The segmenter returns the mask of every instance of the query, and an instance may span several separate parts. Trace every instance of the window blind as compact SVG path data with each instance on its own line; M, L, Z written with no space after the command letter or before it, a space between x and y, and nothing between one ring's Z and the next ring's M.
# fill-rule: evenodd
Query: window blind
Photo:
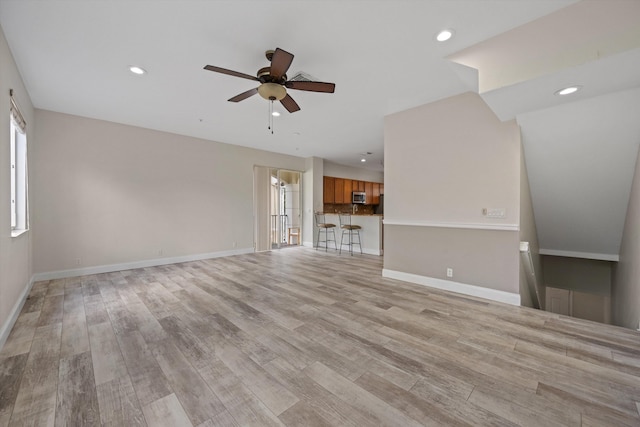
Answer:
M17 127L19 128L22 133L26 133L26 122L13 96L13 89L10 89L10 108L11 114Z

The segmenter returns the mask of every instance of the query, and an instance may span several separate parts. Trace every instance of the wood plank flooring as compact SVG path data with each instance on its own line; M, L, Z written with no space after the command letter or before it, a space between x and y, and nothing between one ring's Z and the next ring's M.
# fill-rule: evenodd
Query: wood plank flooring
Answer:
M446 425L547 426L640 426L640 333L520 307L515 307L382 278L382 258L364 255L351 256L299 247L277 251L36 283L0 355L0 427L21 425L44 426L442 426Z

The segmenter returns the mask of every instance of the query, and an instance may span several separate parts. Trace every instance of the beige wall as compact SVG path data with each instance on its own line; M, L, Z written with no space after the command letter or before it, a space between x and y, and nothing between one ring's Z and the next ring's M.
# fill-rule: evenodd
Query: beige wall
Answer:
M518 294L519 257L517 232L433 227L418 227L385 225L384 268L390 270L488 288ZM453 278L446 278L446 268L453 268Z
M544 280L544 285L558 288L572 290L609 297L611 292L611 278L614 262L579 258L563 257L543 255L542 261Z
M34 135L35 123L32 104L18 71L1 28L0 31L0 174L0 259L0 349L20 308L21 296L28 288L32 274L32 264L31 249L33 232L29 231L16 238L11 238L10 205L10 171L8 167L10 163L10 103L9 90L13 89L15 98L27 123L27 137L29 172L32 176L32 156L34 149L37 145L37 140ZM31 178L29 184L29 204L33 205L33 191L36 185Z
M323 165L324 171L324 175L329 176L364 181L384 183L384 176L383 172L378 172L360 168L357 168L341 165L331 162L325 160Z
M636 162L636 167L634 176L619 255L619 261L613 270L612 291L612 315L614 324L634 329L640 328L639 322L640 318L640 152Z
M454 267L454 276L448 280L519 294L519 238L518 225L520 218L520 135L515 121L501 123L477 94L466 93L385 117L385 269L395 270L438 278L443 278L447 267ZM492 219L482 215L483 208L506 208L506 218Z
M607 324L611 324L610 313L610 298L606 296L580 292L576 291L572 291L572 316L579 318Z
M521 143L520 170L520 241L528 242L531 255L531 259L535 273L540 308L544 308L545 302L545 290L543 284L542 268L534 213L531 196L525 157L523 148ZM533 291L528 284L524 266L521 256L520 265L520 294L522 298L522 305L530 307L535 307L533 301L536 297L531 293L536 291Z
M497 224L517 225L519 220L520 162L520 133L515 121L501 123L477 93L466 93L385 117L385 218L397 220L411 220L416 219L448 223ZM491 219L482 215L482 208L506 208L506 219Z
M253 248L253 165L261 165L304 171L305 159L129 126L41 110L36 110L37 136L41 142L32 157L35 184L34 225L34 270L38 273L126 263L145 260L176 257Z

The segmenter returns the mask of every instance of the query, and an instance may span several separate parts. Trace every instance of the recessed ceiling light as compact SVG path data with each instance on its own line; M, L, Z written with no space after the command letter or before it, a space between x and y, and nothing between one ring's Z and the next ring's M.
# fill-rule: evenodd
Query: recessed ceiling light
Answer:
M146 73L146 70L138 66L130 66L129 69L132 73L139 75L142 75Z
M578 91L582 88L582 86L577 85L573 86L566 87L555 92L555 95L563 96L567 95L572 94Z
M362 157L361 162L366 162L366 160L367 159L363 158Z
M448 40L452 38L455 32L451 29L447 29L440 31L436 36L436 40L440 42L443 42Z
M275 112L272 112L272 116L277 117L281 116L279 115L281 114L277 111L273 111Z

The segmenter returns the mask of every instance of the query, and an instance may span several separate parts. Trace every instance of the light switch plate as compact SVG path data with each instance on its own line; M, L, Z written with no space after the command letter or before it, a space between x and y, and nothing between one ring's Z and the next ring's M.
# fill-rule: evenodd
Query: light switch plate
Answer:
M504 208L484 208L483 211L483 215L487 216L489 218L506 218L506 209Z

